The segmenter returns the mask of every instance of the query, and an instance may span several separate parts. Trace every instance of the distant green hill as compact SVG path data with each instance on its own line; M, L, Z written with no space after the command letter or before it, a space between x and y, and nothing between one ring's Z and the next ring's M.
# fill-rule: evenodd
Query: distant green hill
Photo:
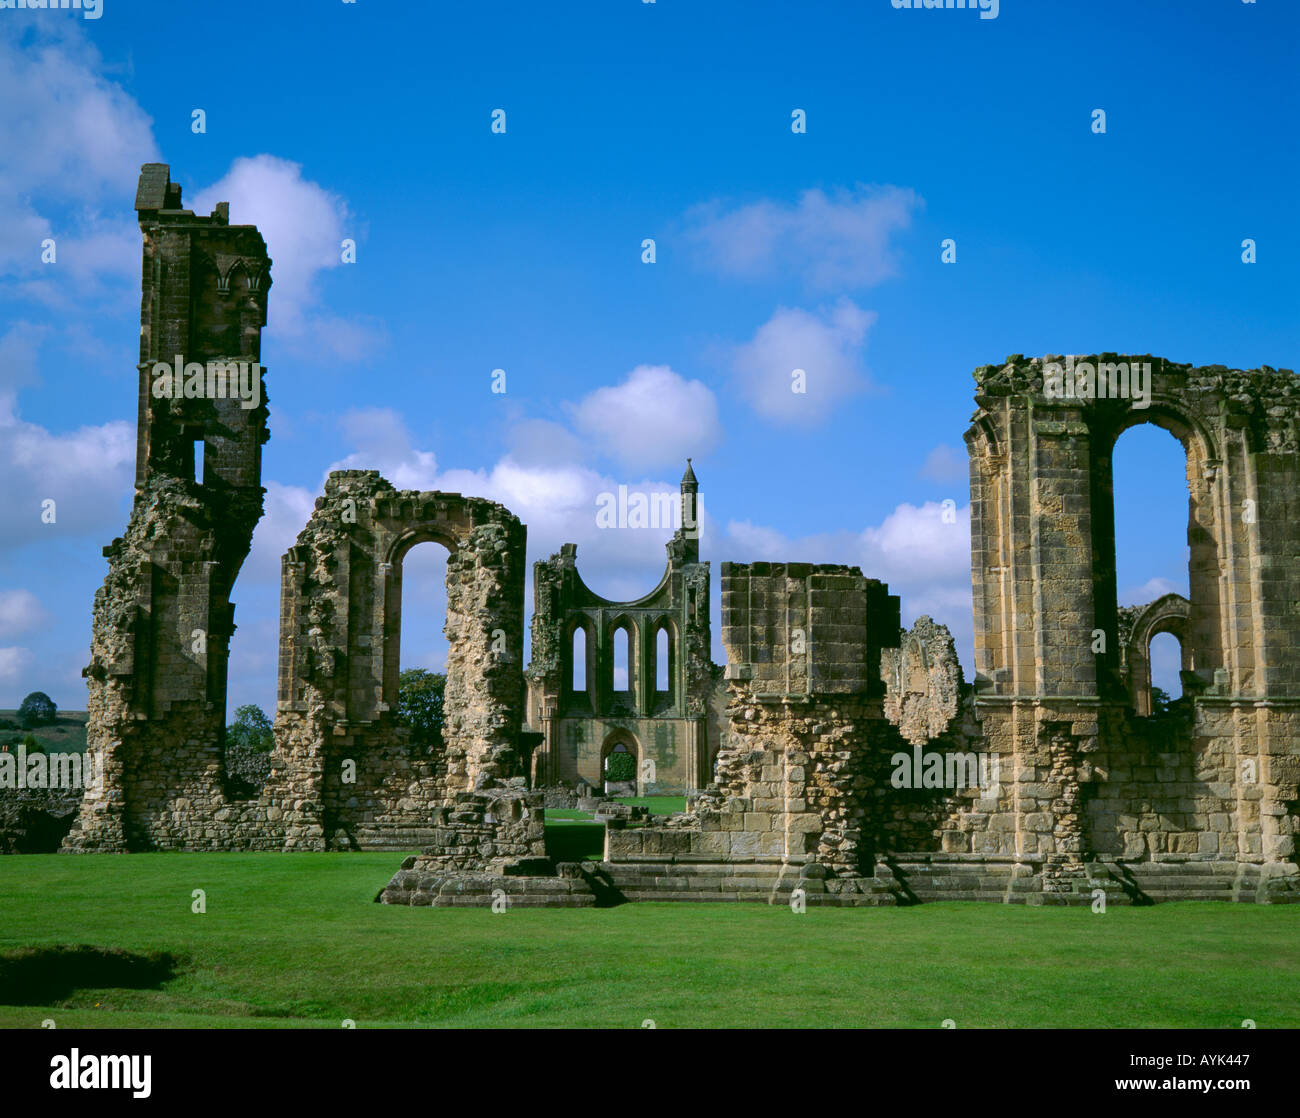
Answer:
M7 745L13 748L30 732L48 753L84 752L86 745L86 736L88 716L86 711L58 711L56 722L52 725L23 730L19 722L16 709L0 709L0 746Z

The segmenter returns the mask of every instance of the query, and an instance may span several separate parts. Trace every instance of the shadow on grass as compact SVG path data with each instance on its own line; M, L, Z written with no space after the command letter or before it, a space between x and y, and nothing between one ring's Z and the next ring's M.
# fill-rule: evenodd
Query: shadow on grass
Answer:
M141 954L81 945L18 949L0 954L0 1005L47 1005L63 1000L79 989L158 989L175 975L179 959L168 953Z

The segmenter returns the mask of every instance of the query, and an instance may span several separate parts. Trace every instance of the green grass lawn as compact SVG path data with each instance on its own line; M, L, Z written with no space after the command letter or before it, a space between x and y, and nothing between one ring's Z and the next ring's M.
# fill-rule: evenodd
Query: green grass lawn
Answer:
M403 856L370 853L86 856L16 856L0 859L0 1026L34 1027L48 1017L61 1026L339 1026L346 1017L364 1026L638 1026L649 1017L659 1026L897 1026L936 1028L948 1017L959 1027L1237 1027L1248 1017L1261 1028L1300 1026L1300 908L1198 903L1091 911L956 903L901 909L811 909L804 915L765 905L645 904L602 910L515 910L400 908L371 903ZM16 948L112 948L145 957L133 965L59 950L20 959ZM194 889L206 890L206 914L191 913Z
M547 830L547 851L549 856L558 861L598 860L604 856L604 824L593 823L593 813L574 809L559 809L547 808L545 815ZM652 796L635 798L617 798L614 802L648 807L651 815L671 815L685 810L685 796Z

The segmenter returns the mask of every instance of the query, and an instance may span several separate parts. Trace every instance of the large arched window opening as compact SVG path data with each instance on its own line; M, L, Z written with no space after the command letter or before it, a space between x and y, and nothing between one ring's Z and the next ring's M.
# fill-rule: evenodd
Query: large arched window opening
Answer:
M449 647L444 631L447 613L446 571L448 550L437 542L422 542L410 547L395 563L396 609L388 624L397 628L399 669L396 714L398 721L410 731L412 745L431 751L443 744L444 701ZM351 623L364 627L364 618L359 615ZM359 609L358 599L353 597L353 606Z
M1157 422L1142 422L1121 432L1110 456L1113 558L1108 564L1108 550L1099 546L1094 557L1101 580L1097 586L1098 626L1105 632L1107 646L1101 658L1120 669L1121 677L1113 681L1123 685L1139 714L1154 713L1155 687L1165 696L1162 706L1183 694L1178 672L1190 659L1190 650L1181 648L1179 638L1165 631L1161 641L1143 633L1132 656L1120 656L1121 627L1105 624L1111 608L1132 615L1172 594L1184 600L1191 596L1191 540L1192 510L1187 447L1180 438ZM1106 583L1114 588L1111 600Z
M1182 697L1182 683L1180 677L1183 661L1183 652L1181 642L1172 632L1164 631L1155 634L1151 639L1148 652L1150 668L1151 704L1152 714L1161 714L1168 710L1169 705Z
M585 629L581 626L577 626L572 633L571 642L571 690L577 694L584 693L588 690L587 675L587 635Z
M638 794L639 745L635 737L626 730L618 729L610 733L602 744L601 753L601 773L606 795L634 796Z
M653 646L654 690L654 709L663 710L671 707L674 701L675 691L674 682L677 670L675 645L670 624L666 619L658 621L654 631Z
M632 691L632 644L630 627L625 623L621 623L612 632L612 660L613 690L620 693Z

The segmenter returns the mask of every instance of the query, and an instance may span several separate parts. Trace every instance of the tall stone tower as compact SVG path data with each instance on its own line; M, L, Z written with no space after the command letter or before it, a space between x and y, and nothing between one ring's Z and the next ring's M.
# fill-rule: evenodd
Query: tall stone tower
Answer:
M112 850L196 847L194 821L223 801L223 751L229 642L234 630L233 585L262 512L261 447L268 437L266 399L260 364L260 333L266 319L270 261L257 228L229 224L226 202L205 218L181 207L181 191L164 163L143 166L135 202L143 239L136 494L127 531L105 549L110 573L95 598L88 704L88 753L103 755L105 786L88 790L67 845L71 848Z

